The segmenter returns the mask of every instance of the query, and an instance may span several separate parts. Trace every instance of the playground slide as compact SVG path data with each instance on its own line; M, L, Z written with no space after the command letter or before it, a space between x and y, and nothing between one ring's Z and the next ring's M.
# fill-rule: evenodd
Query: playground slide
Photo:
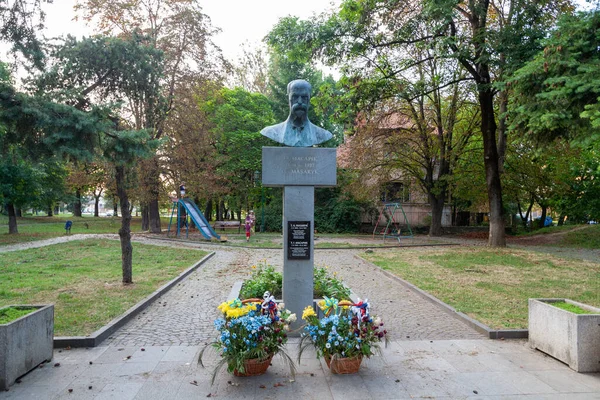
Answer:
M187 198L179 200L181 204L186 210L191 219L204 237L209 240L213 238L220 240L220 236L217 234L206 220L203 215L200 211L195 203L190 199Z

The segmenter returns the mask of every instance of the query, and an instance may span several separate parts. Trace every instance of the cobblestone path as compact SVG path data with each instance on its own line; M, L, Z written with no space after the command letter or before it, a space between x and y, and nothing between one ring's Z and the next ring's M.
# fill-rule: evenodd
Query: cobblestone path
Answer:
M202 266L152 304L135 319L131 321L109 338L101 345L118 346L128 346L199 345L213 339L215 332L213 322L217 315L216 307L226 299L234 283L244 279L248 273L248 256L249 250L230 250L212 246L191 246L180 247L199 247L209 251L216 251L215 255ZM149 244L164 245L166 241L139 240Z
M315 255L315 266L328 266L330 271L335 271L357 296L368 299L371 306L372 313L379 315L383 318L392 340L426 340L469 339L481 339L486 337L460 321L450 316L439 308L408 289L399 283L380 272L379 268L357 256L360 251L356 250L316 250ZM253 254L249 262L256 263L263 259L282 270L283 260L281 251L274 250L268 251L264 250L259 254Z

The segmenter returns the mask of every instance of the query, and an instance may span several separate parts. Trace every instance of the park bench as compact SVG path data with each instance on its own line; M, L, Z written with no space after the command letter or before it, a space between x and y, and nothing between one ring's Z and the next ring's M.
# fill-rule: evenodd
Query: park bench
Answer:
M235 229L237 228L239 234L241 230L241 222L239 221L215 221L213 227L215 230L220 229L224 231L227 229Z

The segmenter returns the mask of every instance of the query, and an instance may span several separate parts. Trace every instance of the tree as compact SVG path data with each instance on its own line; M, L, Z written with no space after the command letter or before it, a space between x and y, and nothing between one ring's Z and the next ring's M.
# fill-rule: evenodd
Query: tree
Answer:
M94 149L96 154L102 154L101 161L108 161L115 169L116 190L119 197L122 215L120 233L122 251L123 284L132 283L132 252L130 228L131 217L129 195L132 179L129 173L133 171L131 167L150 155L158 146L158 140L153 138L149 131L144 129L136 129L136 122L130 122L119 114L128 115L118 108L118 101L125 99L144 105L140 111L152 114L155 107L160 107L159 81L162 77L162 52L147 44L148 37L135 34L128 39L104 37L85 38L80 41L73 38L67 38L62 46L57 46L49 57L50 69L35 79L39 92L46 96L63 101L89 113L95 110L100 113L104 122L108 124L98 136L100 143Z
M560 19L556 30L543 42L544 48L529 62L515 73L507 83L513 94L509 115L511 119L511 130L522 133L539 142L547 142L559 137L577 141L583 146L596 146L600 141L600 83L598 43L600 39L600 10L572 15L565 15Z
M94 150L89 147L98 144L98 133L103 127L102 117L96 110L86 113L64 104L59 104L37 96L31 96L17 91L8 79L4 79L0 84L0 153L3 165L3 170L6 174L2 182L11 182L12 189L3 190L2 196L9 214L9 233L18 233L14 208L40 200L41 193L37 189L45 173L43 166L46 161L53 161L53 157L76 157L91 159Z
M227 191L230 196L229 201L238 213L238 218L241 218L241 210L244 204L248 209L248 195L254 184L254 173L261 170L262 147L270 144L268 139L260 134L260 130L266 126L274 124L275 120L268 100L264 95L257 93L251 93L239 88L232 89L222 88L215 97L199 105L214 126L216 137L215 147L217 152L217 159L215 173L227 182Z
M45 2L51 3L51 0L35 0L31 1L21 0L0 0L0 40L11 44L13 52L17 52L25 56L25 58L33 62L36 67L42 67L44 55L42 50L42 46L36 34L43 29L44 14L41 10L41 4Z
M129 99L131 112L135 119L135 129L148 129L154 139L161 139L165 133L177 129L175 124L168 130L170 111L177 107L177 98L175 94L181 84L185 84L189 77L194 75L207 77L216 74L213 67L221 64L220 50L212 47L210 38L216 31L195 1L191 0L153 0L149 1L109 0L94 1L86 0L75 6L88 22L95 21L101 32L129 36L139 31L149 36L149 45L164 53L164 75L160 82L160 91L164 102L158 107L135 98ZM152 233L161 233L159 208L161 164L158 155L142 163L144 173L140 178L146 192L142 209L143 227L147 224Z
M429 0L419 3L383 0L346 0L338 12L314 21L301 21L291 17L282 19L269 35L269 43L296 58L319 57L329 64L342 62L347 72L362 68L376 68L380 70L383 84L414 65L409 47L416 44L433 50L433 56L437 58L454 58L475 83L480 111L480 126L484 147L484 160L490 217L489 246L505 246L502 194L499 164L502 158L498 150L496 112L494 105L494 98L497 92L493 85L497 68L532 43L527 38L519 40L518 29L510 30L506 23L515 19L498 19L499 10L510 9L513 14L521 16L523 20L520 26L529 26L535 29L542 29L552 20L548 16L557 14L557 8L553 2L544 3L543 12L534 12L536 4L526 0L516 0L506 3L483 0L464 2L437 0ZM440 85L450 83L442 78Z

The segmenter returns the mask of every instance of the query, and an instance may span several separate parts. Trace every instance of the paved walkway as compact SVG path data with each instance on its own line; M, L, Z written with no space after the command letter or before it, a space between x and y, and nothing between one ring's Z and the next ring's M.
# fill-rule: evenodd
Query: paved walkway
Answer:
M0 399L193 399L208 397L239 399L398 399L421 398L450 399L600 399L600 374L577 374L560 362L528 348L526 341L495 341L487 339L405 288L356 256L357 250L320 250L315 253L315 264L331 266L358 295L368 295L374 313L384 316L393 341L381 356L364 361L360 374L349 376L332 375L324 364L308 354L301 363L295 381L291 381L281 361L276 358L265 376L250 378L236 378L224 372L219 373L215 386L210 385L211 370L197 366L197 356L203 344L214 336L212 321L216 315L215 307L228 295L233 283L247 276L250 265L264 259L281 269L281 250L235 249L203 245L207 250L218 251L212 259L148 308L141 316L124 327L99 347L88 349L57 350L51 363L26 375L7 392L0 393ZM169 242L137 238L148 244L173 245ZM180 244L176 246L202 247L202 244ZM289 343L289 353L295 353L295 343ZM215 365L214 355L207 365Z
M112 346L195 345L202 344L212 339L215 333L212 322L217 316L216 308L228 295L234 282L246 279L251 270L250 266L264 260L280 269L283 265L281 250L247 249L235 249L211 246L204 246L207 250L216 251L215 255L199 269L152 305L140 316L125 326L102 344ZM407 289L396 281L384 275L374 266L357 257L358 250L320 250L315 252L315 265L328 266L339 274L358 296L368 297L374 314L384 316L384 320L392 338L406 340L471 339L484 338L481 334L444 312L439 308ZM169 245L169 242L144 238L142 242L150 244ZM202 244L177 244L198 247Z

